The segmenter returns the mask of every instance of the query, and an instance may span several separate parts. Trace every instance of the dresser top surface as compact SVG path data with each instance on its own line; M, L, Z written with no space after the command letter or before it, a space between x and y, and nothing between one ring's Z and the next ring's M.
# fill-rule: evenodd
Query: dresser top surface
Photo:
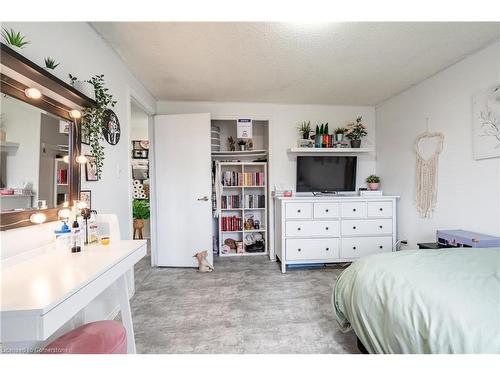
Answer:
M303 196L281 197L275 197L275 199L282 201L311 201L315 202L320 201L340 201L338 202L347 201L371 201L392 200L399 199L399 196L390 195L376 196L356 196L358 195L348 196L329 195L327 196Z

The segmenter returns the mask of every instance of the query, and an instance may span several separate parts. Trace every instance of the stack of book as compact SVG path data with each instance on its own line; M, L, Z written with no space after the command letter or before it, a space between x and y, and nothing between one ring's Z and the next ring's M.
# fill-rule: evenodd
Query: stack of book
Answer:
M242 220L240 217L234 216L228 217L230 216L226 217L222 217L220 218L221 224L221 230L224 231L241 231L242 229Z
M384 193L380 190L360 190L360 196L382 196L383 194Z
M265 196L263 195L245 195L245 208L264 208L265 206Z

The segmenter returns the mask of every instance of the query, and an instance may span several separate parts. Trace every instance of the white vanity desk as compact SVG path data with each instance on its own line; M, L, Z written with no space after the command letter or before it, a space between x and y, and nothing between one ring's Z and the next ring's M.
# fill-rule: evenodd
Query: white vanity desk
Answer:
M45 340L107 288L116 281L119 288L119 301L123 324L127 332L128 353L135 353L135 341L129 302L129 296L125 274L147 253L146 241L121 240L112 242L107 246L99 245L86 246L81 253L74 253L57 251L53 245L32 251L29 256L20 256L3 262L1 280L1 342L13 341Z

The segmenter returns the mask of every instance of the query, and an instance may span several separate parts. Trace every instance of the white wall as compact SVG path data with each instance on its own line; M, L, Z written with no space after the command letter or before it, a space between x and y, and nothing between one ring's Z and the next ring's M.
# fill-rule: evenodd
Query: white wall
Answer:
M368 128L369 135L363 140L364 144L375 145L375 112L373 107L365 106L300 105L267 104L255 103L229 103L207 102L177 102L159 101L157 105L157 114L173 114L209 112L212 119L234 119L245 117L262 120L269 120L270 128L269 141L270 159L270 177L273 183L287 183L295 188L296 172L296 157L286 152L289 147L296 147L299 136L297 128L301 122L310 120L312 124L328 122L330 130L354 121L357 116L362 115L365 124ZM357 186L364 186L364 178L375 171L375 159L373 155L359 157Z
M68 83L68 72L82 79L87 79L96 74L103 74L111 93L118 102L114 110L119 119L121 127L121 139L117 146L111 146L105 142L105 158L102 179L97 182L83 182L82 189L92 190L92 206L101 213L114 213L118 215L124 238L131 238L131 205L129 194L131 173L129 165L131 147L129 142L130 116L130 94L153 114L155 106L155 100L131 73L118 56L88 23L71 23L55 22L41 23L33 22L27 23L7 22L2 25L20 32L31 42L23 50L23 54L31 60L42 66L44 58L49 56L61 63L53 73Z
M149 117L147 113L146 113L136 105L132 103L131 110L131 117L130 140L149 140L148 131Z
M41 121L41 110L28 104L11 97L2 97L0 109L3 116L3 123L5 127L7 141L19 143L17 150L11 154L9 153L6 159L6 179L7 187L14 188L19 188L23 186L23 182L30 182L34 191L37 196L39 186L40 137ZM36 195L33 199L33 204L37 199Z
M500 236L500 159L473 160L472 138L472 95L479 91L500 83L500 44L496 43L468 57L443 71L379 105L376 109L377 135L377 173L381 176L383 192L401 195L399 210L399 238L410 240L409 247L414 247L418 241L434 241L436 229L466 229ZM430 118L430 130L443 132L445 136L444 148L439 161L439 174L437 208L433 217L427 220L421 219L418 215L414 204L415 156L413 152L413 143L417 135L426 130L426 117Z
M375 146L375 107L363 106L302 105L267 104L259 103L188 102L181 102L159 101L157 105L157 114L210 113L212 119L234 119L246 117L258 120L269 120L269 181L271 189L277 183L286 183L295 189L296 175L296 156L287 153L287 149L296 146L299 136L297 128L301 122L310 120L312 124L328 122L330 131L355 120L357 116L363 116L364 123L367 127L369 135L362 141L364 145ZM375 172L375 154L358 156L358 166L357 187L365 186L364 178ZM271 250L273 245L272 239L275 229L270 226ZM272 207L270 207L270 217L272 217Z

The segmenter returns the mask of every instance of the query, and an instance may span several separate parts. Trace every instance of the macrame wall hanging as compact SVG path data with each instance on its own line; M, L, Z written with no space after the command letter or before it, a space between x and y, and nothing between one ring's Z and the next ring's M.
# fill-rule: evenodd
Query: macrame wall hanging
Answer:
M429 131L428 119L427 122L427 130L416 138L414 146L416 157L415 197L417 210L422 218L430 218L436 206L437 198L438 166L439 156L443 147L444 137L443 133Z

